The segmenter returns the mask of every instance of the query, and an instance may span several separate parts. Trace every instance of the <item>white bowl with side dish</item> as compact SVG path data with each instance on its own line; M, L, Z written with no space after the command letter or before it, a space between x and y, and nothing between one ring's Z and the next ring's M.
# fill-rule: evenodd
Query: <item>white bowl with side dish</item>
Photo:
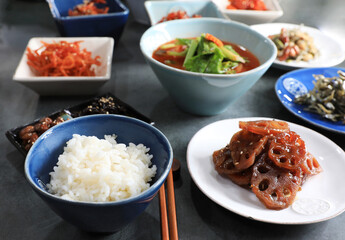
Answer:
M150 19L151 25L157 24L162 18L167 16L169 13L179 11L185 11L188 17L192 17L194 15L198 15L202 17L227 18L223 14L213 2L209 0L196 1L186 0L181 1L145 1L144 5Z
M283 15L283 11L280 5L278 0L264 0L267 9L266 11L252 10L233 10L225 8L229 5L229 0L212 0L218 7L220 11L232 20L241 22L250 25L255 24L266 23L271 22L280 17Z
M30 39L17 68L14 74L13 79L14 81L22 84L31 89L40 95L45 96L70 95L89 95L97 93L99 88L110 79L111 73L111 67L114 44L113 38L107 37L81 37L69 38L65 37L45 38L37 38L39 37ZM33 51L42 46L42 41L49 43L64 41L71 42L80 41L80 49L85 49L92 53L92 58L100 56L101 65L95 67L95 76L85 77L68 77L36 76L27 63L27 50L28 46Z

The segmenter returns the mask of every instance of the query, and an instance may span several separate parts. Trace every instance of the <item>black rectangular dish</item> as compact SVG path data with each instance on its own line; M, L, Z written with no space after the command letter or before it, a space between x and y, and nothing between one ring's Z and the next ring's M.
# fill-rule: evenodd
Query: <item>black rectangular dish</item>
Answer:
M140 113L132 107L119 99L112 94L108 93L103 95L95 97L87 101L56 111L46 116L37 119L32 122L9 130L5 133L10 142L25 156L26 156L30 148L39 135L49 128L61 122L66 121L69 119L87 115L100 114L115 114L127 116L139 119L152 125L155 123L147 117Z

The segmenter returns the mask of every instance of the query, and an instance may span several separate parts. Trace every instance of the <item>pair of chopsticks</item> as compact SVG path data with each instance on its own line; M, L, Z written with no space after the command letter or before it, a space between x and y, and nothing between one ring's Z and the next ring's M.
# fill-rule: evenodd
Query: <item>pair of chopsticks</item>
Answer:
M165 189L164 182L162 185L159 191L160 210L161 226L161 232L162 240L178 240L177 222L176 217L175 197L174 194L174 185L173 181L172 168L169 172L167 179L167 187L168 209L166 204Z

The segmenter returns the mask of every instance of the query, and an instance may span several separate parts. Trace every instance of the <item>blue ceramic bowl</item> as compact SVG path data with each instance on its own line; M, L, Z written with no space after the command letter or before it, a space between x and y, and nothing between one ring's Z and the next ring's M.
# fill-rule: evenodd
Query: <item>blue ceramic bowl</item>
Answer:
M150 19L151 25L157 24L162 18L167 16L170 12L174 12L180 10L185 11L189 17L190 17L196 14L205 17L221 18L225 19L225 17L213 2L209 0L203 1L193 1L187 0L189 1L147 1L144 3L147 12Z
M88 232L115 232L135 219L139 214L143 212L154 197L166 178L171 167L173 157L172 149L168 140L158 129L140 120L118 115L93 115L77 118L67 121L52 128L42 134L29 151L25 161L25 174L28 181L35 192L61 217L66 221ZM67 141L72 138L72 134L77 134L89 136L96 136L103 139L105 135L116 134L118 143L125 143L127 146L130 141L136 144L141 143L150 148L150 152L153 156L152 162L157 166L157 172L155 178L152 180L151 187L137 196L126 199L121 201L100 203L71 201L60 198L49 193L45 190L45 186L50 180L49 172L51 172L56 164L59 156L63 151Z
M170 21L158 24L151 27L144 33L140 41L140 48L146 60L163 86L168 92L178 106L183 110L187 112L199 115L215 115L223 112L234 102L255 84L271 65L276 57L277 51L272 41L253 30L245 24L227 20L215 18L199 18L197 19L191 19ZM238 44L246 48L256 56L260 62L260 66L256 68L246 72L235 74L208 74L191 72L174 68L161 63L152 58L153 52L161 45L176 38L188 38L200 36L203 33L210 33L222 40Z
M279 100L284 106L288 110L293 114L298 117L310 123L327 130L335 132L341 134L345 134L345 125L341 121L335 122L325 119L321 115L305 110L306 105L301 105L294 102L295 98L300 95L303 95L314 89L315 85L315 79L312 75L323 75L328 78L334 77L339 75L337 71L341 71L345 72L345 68L333 67L329 67L325 68L307 68L291 71L281 76L277 81L275 85L275 91Z
M128 18L129 13L129 9L119 0L107 0L107 4L102 6L108 6L110 11L106 14L93 15L81 16L68 16L68 10L73 8L77 5L83 3L83 0L46 0L50 8L53 17L55 21L61 36L66 37L96 36L114 37L116 45L119 40L121 35Z

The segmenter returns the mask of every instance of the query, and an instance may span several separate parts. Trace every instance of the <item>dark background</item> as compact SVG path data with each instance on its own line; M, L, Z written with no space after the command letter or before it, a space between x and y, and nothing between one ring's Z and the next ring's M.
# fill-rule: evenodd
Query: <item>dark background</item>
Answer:
M201 128L213 122L223 119L242 117L273 117L300 124L315 130L326 136L345 149L345 136L325 131L295 117L282 106L275 95L274 88L275 81L286 72L271 67L255 86L237 101L223 114L210 117L201 117L185 113L177 108L144 60L139 47L140 37L149 26L142 0L126 0L125 4L130 7L131 12L130 17L120 41L114 52L111 80L100 89L99 94L110 92L156 122L156 126L167 136L174 150L174 155L181 163L180 177L175 183L176 204L179 235L180 239L283 239L344 239L345 231L345 214L324 222L307 225L278 225L259 222L244 218L229 211L214 203L199 190L190 177L186 163L186 151L188 143L194 134ZM106 235L91 234L79 230L64 221L48 208L31 189L24 176L23 168L24 158L5 137L5 132L10 129L30 122L35 119L49 114L59 109L82 102L91 97L41 97L29 89L12 81L12 77L28 41L32 37L50 37L59 36L46 2L42 1L16 0L0 0L0 179L0 239L160 239L160 226L158 198L154 199L151 205L132 223L117 233ZM280 0L285 15L275 21L316 27L340 41L345 42L345 17L344 13L345 1L331 0ZM344 61L340 66L345 67Z

